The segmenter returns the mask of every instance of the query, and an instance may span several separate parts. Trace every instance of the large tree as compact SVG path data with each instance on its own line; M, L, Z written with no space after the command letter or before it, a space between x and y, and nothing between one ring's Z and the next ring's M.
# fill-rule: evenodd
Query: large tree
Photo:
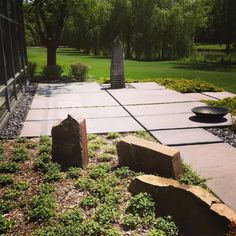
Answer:
M68 14L68 10L69 2L68 0L52 0L48 1L42 0L36 0L32 1L34 13L36 18L36 22L38 31L42 44L47 47L47 65L56 65L56 52L59 45L62 32L64 25L65 20Z

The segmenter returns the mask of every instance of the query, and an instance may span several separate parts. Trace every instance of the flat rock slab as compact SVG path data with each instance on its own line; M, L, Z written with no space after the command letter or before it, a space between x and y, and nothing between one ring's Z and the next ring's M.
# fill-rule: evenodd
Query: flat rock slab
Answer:
M236 95L236 94L234 94L226 91L224 92L205 92L202 94L218 99L223 99L229 97L235 97Z
M72 93L91 92L98 92L101 90L101 86L96 82L77 82L73 83L61 83L49 84L51 83L45 84L39 84L36 94L39 95L57 94L60 93Z
M36 109L30 110L27 116L26 121L55 120L64 119L66 118L68 114L70 114L74 117L80 117L82 116L86 118L86 119L91 118L98 118L119 117L130 117L129 113L124 110L121 106L116 106L112 107L98 107L78 108L74 108L54 109Z
M206 104L199 102L187 102L183 103L175 103L161 104L143 105L139 105L125 106L125 107L133 116L156 115L173 114L190 113L192 108L200 106L204 106Z
M217 100L217 99L206 95L201 93L185 93L187 94L183 94L187 99L192 100L198 101L205 100Z
M198 144L211 143L216 143L223 142L221 139L205 130L205 129L200 128L197 128L193 129L185 129L171 130L167 130L151 131L151 134L160 142L165 145L173 146L176 145Z
M108 93L104 91L103 91L98 92L77 93L67 94L69 93L61 94L54 94L46 96L42 95L36 95L33 100L31 107L31 109L36 109L55 108L59 108L80 107L86 107L107 106L115 106L119 105Z
M199 101L199 99L187 97L186 95L176 92L177 91L167 89L163 90L151 90L145 89L147 90L135 89L123 89L121 90L108 90L109 93L117 100L123 105L131 105L152 104L171 103L186 102Z
M163 115L143 116L138 116L136 117L139 122L148 130L159 130L170 129L195 128L214 127L223 126L227 126L231 124L231 119L230 115L228 115L223 119L219 122L206 123L198 120L194 114L192 113L188 113L184 114L173 114Z
M133 118L129 117L114 117L112 118L106 118L90 119L86 119L87 131L88 133L92 133L99 134L113 132L130 132L144 130ZM51 130L52 126L56 124L60 120L49 120L45 121L31 121L25 122L20 136L25 137L36 137L44 135L51 135Z
M130 83L131 86L136 89L145 89L152 90L159 89L157 90L162 89L166 89L165 87L158 84L154 82L146 82L144 83Z
M186 162L192 165L193 169L197 171L205 177L209 178L208 183L209 188L221 199L229 206L236 210L236 184L234 184L236 181L236 175L235 177L236 169L236 149L228 144L222 143L218 143L216 144L194 145L185 146L181 146L175 147L180 151L182 159Z

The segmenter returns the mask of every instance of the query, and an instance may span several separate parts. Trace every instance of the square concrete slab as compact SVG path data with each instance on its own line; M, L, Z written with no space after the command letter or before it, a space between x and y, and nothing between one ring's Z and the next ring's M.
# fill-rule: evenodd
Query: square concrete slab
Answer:
M55 108L59 108L80 107L86 107L107 106L115 106L119 105L107 92L103 91L99 92L91 92L83 93L75 94L77 93L67 94L68 93L62 94L54 94L49 96L37 95L34 98L31 107L31 109L36 109Z
M125 107L133 116L156 115L171 114L190 113L192 108L200 106L204 106L206 104L199 102L187 102L183 103L174 103L162 104L142 105L135 105L125 106Z
M223 120L222 118L221 122L207 123L197 120L193 113L185 113L183 114L173 114L163 115L143 116L138 116L136 117L139 122L148 130L158 130L186 128L200 128L209 127L226 126L231 124L231 119L230 115L227 115Z
M229 97L235 97L236 95L236 94L234 94L226 91L224 92L205 92L202 94L218 99L223 99Z
M27 116L26 121L33 121L48 120L52 120L65 119L66 118L68 114L70 114L74 117L81 117L81 116L85 118L96 118L117 117L130 117L129 113L124 110L121 106L116 106L112 107L100 107L80 108L74 108L54 109L36 109L30 110Z
M114 117L112 118L106 118L90 119L86 119L87 132L89 133L93 133L100 134L98 133L119 132L130 132L143 130L143 129L133 118L129 117ZM51 135L51 129L53 125L58 123L60 121L58 120L48 120L46 121L29 121L25 122L20 136L25 137L36 137L44 135Z
M185 93L187 94L183 94L185 95L187 99L196 101L207 100L217 100L216 98L210 97L206 95L199 93Z
M92 92L98 92L101 90L101 86L96 82L77 82L73 83L64 83L46 84L39 84L36 94L41 95L53 94L62 93L73 93Z
M169 130L155 131L151 131L151 134L160 142L165 145L173 146L176 145L198 144L211 143L216 143L223 142L221 139L205 130L205 129L200 128L197 128L193 129L187 129Z
M198 171L202 175L207 178L211 178L208 181L209 186L214 193L221 198L224 202L232 207L236 210L236 186L235 182L236 164L236 149L228 144L222 143L216 144L195 145L185 146L177 146L176 148L181 151L181 156L184 161L192 166L194 170Z
M121 90L108 90L109 93L123 105L132 105L153 104L170 103L187 102L196 101L196 99L194 98L190 98L184 95L173 90L166 89L164 90L152 90L132 89L125 89Z
M157 90L162 89L166 89L165 87L158 84L154 82L147 82L145 83L130 83L131 86L136 89L145 89L152 90L159 89Z

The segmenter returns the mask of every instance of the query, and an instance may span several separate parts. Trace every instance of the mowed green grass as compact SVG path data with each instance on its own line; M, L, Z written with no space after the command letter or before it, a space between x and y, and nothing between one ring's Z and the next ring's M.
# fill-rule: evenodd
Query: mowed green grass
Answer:
M186 61L161 61L147 62L131 60L125 60L125 72L126 78L130 81L155 81L155 79L166 78L174 78L199 79L211 83L228 91L236 93L236 65L223 65L215 63L194 62ZM110 68L110 59L108 58L98 57L82 54L75 50L70 48L59 48L57 54L57 64L63 66L64 74L68 74L70 64L78 62L84 63L90 66L90 70L89 74L91 78L97 80L102 77L105 78L109 78ZM28 61L37 63L37 72L39 73L44 65L46 64L46 48L28 48Z

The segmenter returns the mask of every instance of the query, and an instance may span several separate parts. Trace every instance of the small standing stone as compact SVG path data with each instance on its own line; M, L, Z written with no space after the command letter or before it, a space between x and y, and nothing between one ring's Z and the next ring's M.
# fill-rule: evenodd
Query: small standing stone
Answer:
M122 46L122 44L119 38L119 36L118 35L115 39L113 44L112 57L110 72L111 88L113 89L120 88L124 88L125 86L124 64L124 50Z
M53 126L51 131L52 137L52 160L60 164L63 168L67 168L72 166L77 167L81 167L85 168L88 163L87 139L86 124L85 119L81 119L77 120L68 115L68 117L57 125Z

